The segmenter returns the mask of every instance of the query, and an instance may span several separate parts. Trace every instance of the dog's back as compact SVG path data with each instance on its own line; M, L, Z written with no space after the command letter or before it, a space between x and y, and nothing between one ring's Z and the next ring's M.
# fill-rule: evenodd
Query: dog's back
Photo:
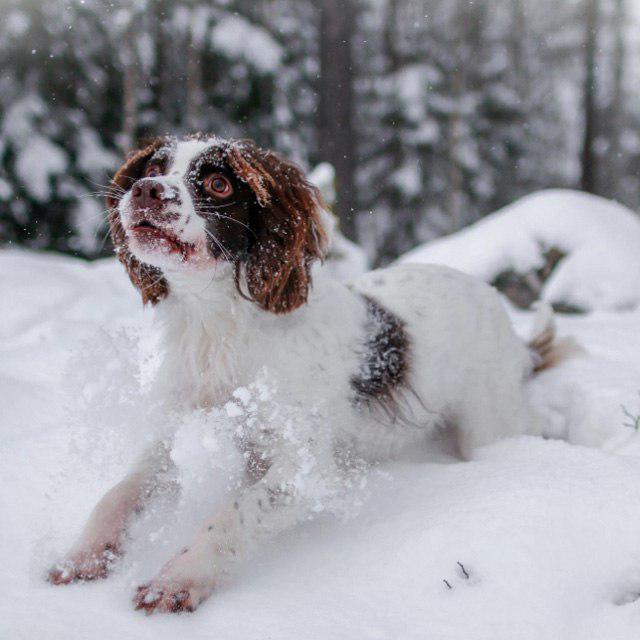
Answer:
M516 334L495 290L478 280L446 267L434 265L404 265L371 272L359 280L356 287L359 292L376 300L404 321L411 352L408 385L416 398L411 407L412 416L420 415L425 424L436 427L440 424L454 424L459 431L461 452L466 456L476 447L506 436L537 431L537 419L526 400L523 384L534 368L534 360L530 349Z

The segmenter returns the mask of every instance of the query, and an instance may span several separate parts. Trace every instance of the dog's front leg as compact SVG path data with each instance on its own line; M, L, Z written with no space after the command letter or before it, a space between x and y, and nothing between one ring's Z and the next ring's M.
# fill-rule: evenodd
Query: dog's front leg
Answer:
M60 585L78 581L89 581L107 577L115 561L121 556L127 522L132 514L141 510L147 497L156 490L159 474L169 469L170 463L167 447L163 444L159 444L143 457L132 472L106 493L94 508L79 538L63 560L55 565L49 572L48 579L52 584Z
M295 474L294 467L286 461L274 459L269 469L261 479L243 490L237 499L205 522L191 543L165 565L153 581L139 587L134 599L135 609L144 609L148 614L154 611L169 612L192 611L211 594L222 574L229 565L240 558L257 540L270 537L294 525L304 509L303 502L291 481Z

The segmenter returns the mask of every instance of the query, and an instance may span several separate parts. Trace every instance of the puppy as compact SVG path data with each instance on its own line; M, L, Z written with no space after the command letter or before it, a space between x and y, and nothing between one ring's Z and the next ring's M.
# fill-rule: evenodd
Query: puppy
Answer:
M250 385L264 369L277 390L278 399L314 416L316 427L311 434L294 424L280 422L270 414L260 415L235 440L246 461L246 482L229 498L227 507L208 516L190 546L163 566L154 580L138 588L133 605L149 612L192 611L213 591L223 570L257 541L291 527L311 509L297 475L312 462L313 473L341 479L354 460L381 461L448 424L455 430L462 455L467 458L474 448L517 433L538 431L537 418L525 398L524 383L535 371L552 364L557 355L552 324L546 321L528 346L515 335L497 294L485 284L447 268L435 266L403 266L371 272L350 287L332 280L321 263L331 242L330 222L318 192L296 165L250 141L198 135L187 139L161 138L132 155L116 174L108 203L111 232L118 256L144 303L156 306L165 355L156 380L158 393L179 408L225 407L236 389ZM57 584L104 578L122 553L126 525L153 491L160 474L170 466L169 445L160 442L97 504L80 538L64 560L50 571L49 580Z

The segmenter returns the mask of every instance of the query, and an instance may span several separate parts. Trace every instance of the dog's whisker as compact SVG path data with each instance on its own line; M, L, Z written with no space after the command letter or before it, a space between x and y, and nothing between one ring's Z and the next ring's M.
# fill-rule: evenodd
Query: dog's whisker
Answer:
M141 291L147 291L147 290L152 288L158 284L163 280L164 276L163 274L160 274L158 278L147 285L141 288Z
M222 219L230 221L241 226L254 233L252 229L245 223L241 221L226 215L218 213L214 213L213 215Z
M106 221L109 214L109 210L105 209L102 209L102 210L92 213L86 215L85 218L94 219L98 218L102 218Z
M97 225L95 230L93 234L93 238L96 239L100 233L105 233L107 236L110 232L110 230L108 226L107 226L103 223ZM103 246L106 241L106 237L102 240L103 244Z
M214 241L216 245L220 250L225 258L231 261L232 260L232 256L230 254L214 234L213 234L207 230L206 232L209 237Z
M222 244L216 236L208 230L205 230L206 234L214 241L216 245L220 250L225 258L230 261L234 260L231 255L228 251Z
M214 266L214 270L211 278L207 284L202 291L202 293L206 292L209 288L214 282L217 274L217 264L215 268Z
M102 240L98 248L98 253L102 252L104 248L106 243L110 236L110 230L107 228L104 233L103 239ZM98 231L99 233L99 228ZM96 234L97 236L97 231Z
M104 184L93 181L89 179L87 182L97 187L117 191L115 190L125 193L126 191L124 188L114 183Z
M236 224L248 230L251 234L255 236L255 232L245 223L241 221L216 211L203 211L198 208L197 213L206 217L216 217Z
M83 193L78 196L80 198L93 197L108 196L121 198L121 194L118 192L96 191L91 192L87 192Z
M200 200L196 200L196 204L198 208L205 209L215 210L228 208L238 203L236 200L232 201L223 205L218 205L214 204L204 201Z

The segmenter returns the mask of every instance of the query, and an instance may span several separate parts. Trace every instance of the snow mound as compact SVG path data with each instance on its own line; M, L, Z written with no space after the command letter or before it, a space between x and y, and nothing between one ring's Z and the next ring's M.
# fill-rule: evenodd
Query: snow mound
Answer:
M413 453L412 459L387 463L370 473L365 489L370 498L347 518L324 515L291 531L259 551L193 615L146 617L132 610L131 599L136 585L152 576L169 556L184 545L223 493L236 463L221 430L233 406L179 417L173 459L182 473L183 500L154 505L131 530L128 553L112 577L96 584L51 587L43 580L46 569L74 539L95 502L125 471L147 429L152 431L157 415L136 415L136 397L144 391L144 372L153 344L134 347L148 335L150 310L143 312L138 296L115 259L91 263L53 255L0 250L0 470L0 506L8 517L0 532L0 638L70 640L209 638L248 640L276 636L281 640L348 638L420 640L424 638L518 640L553 638L636 640L640 616L640 434L630 427L620 405L633 414L640 413L640 345L636 339L640 311L558 317L559 333L574 335L588 353L535 378L534 401L553 418L559 435L568 435L577 443L606 446L606 451L537 438L515 438L481 450L473 462L462 463L448 455L446 444L435 442ZM532 314L518 311L513 318L522 334L531 328ZM239 405L249 408L257 393L251 387L235 393ZM73 419L84 423L86 439L81 438Z
M630 210L619 204L590 194L568 190L545 190L527 196L486 217L466 229L416 248L401 257L399 262L435 263L447 265L498 285L500 276L512 272L522 275L537 297L557 306L589 310L614 310L636 306L640 301L640 218ZM556 260L548 260L553 252Z
M327 211L325 221L330 237L330 247L325 264L332 277L343 282L351 281L363 274L369 269L369 262L364 249L344 236L339 229L339 222L337 218L331 211ZM330 207L334 206L336 196L335 189L335 169L330 163L322 162L308 173L308 180L318 188L325 203Z
M325 265L332 277L337 280L343 282L350 282L362 275L369 269L369 265L367 257L363 249L336 230L334 234L326 260Z

